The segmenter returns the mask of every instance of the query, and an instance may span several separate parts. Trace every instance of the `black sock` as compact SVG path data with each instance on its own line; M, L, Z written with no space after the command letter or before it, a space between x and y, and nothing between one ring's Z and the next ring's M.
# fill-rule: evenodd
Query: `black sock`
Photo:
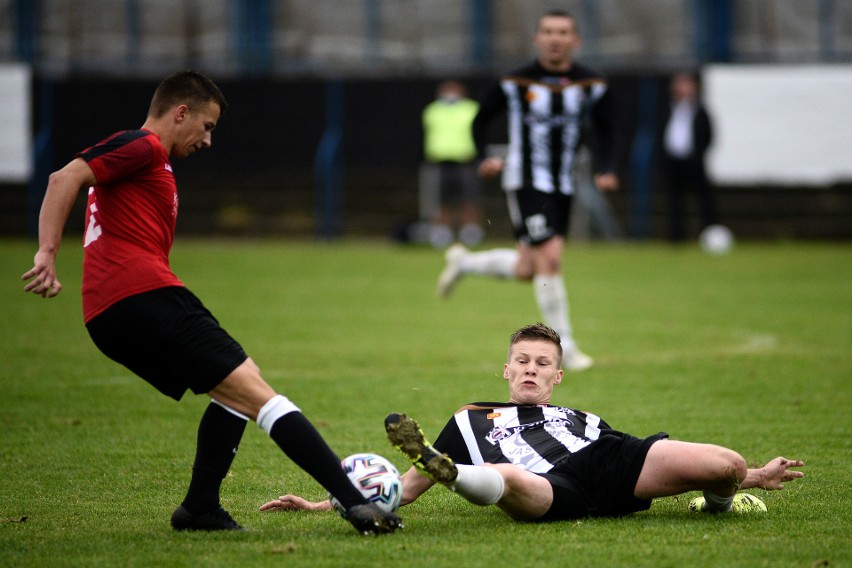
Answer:
M340 459L330 448L320 434L305 416L299 412L291 412L277 419L271 429L270 436L289 458L307 472L327 490L338 499L345 509L367 502L359 490L353 485L340 466Z
M230 468L248 421L228 411L218 404L211 402L201 419L198 431L196 455L190 485L186 496L182 504L192 515L203 514L216 510L220 506L219 495L221 484Z

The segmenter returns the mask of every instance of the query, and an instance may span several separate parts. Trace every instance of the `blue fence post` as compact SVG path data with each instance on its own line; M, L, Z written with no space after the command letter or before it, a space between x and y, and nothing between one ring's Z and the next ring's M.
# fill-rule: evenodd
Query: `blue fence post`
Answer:
M38 7L37 3L30 0L17 0L14 5L15 13L15 45L17 60L35 65L37 55L38 25Z
M694 7L695 27L696 31L695 40L695 52L697 61L730 62L733 58L733 51L732 24L733 12L731 0L695 0Z
M240 63L241 72L251 75L258 75L268 73L272 68L272 42L273 10L271 0L234 0L232 4L235 14L237 56Z
M126 8L127 22L127 50L126 63L128 69L138 68L140 62L141 46L141 18L138 0L127 0Z
M316 186L315 192L316 236L321 239L329 239L340 236L342 232L343 172L343 152L342 148L343 128L343 86L341 80L329 80L325 87L325 128L316 154L314 163Z
M583 44L582 49L585 57L596 57L600 56L600 6L596 0L583 0L581 7L582 24L579 31L583 39Z
M634 183L631 195L631 212L629 225L631 229L631 235L641 240L647 238L649 231L650 206L653 198L653 163L655 140L656 135L658 83L655 77L649 76L640 78L638 98L638 114L639 120L632 144L630 159L632 176Z
M834 0L820 0L819 5L819 40L821 60L828 62L833 62L837 60L837 52L835 44L835 39L837 27L837 20L836 6Z
M32 238L38 238L38 221L41 205L45 194L49 176L52 169L53 149L54 113L54 100L53 83L48 79L42 79L40 83L40 96L39 111L40 127L34 142L32 157L33 161L32 176L26 192L26 225L27 235Z
M30 180L26 190L26 209L25 214L27 235L32 238L38 237L38 218L52 164L53 118L53 85L49 80L42 80L40 92L40 127L33 145L31 158L33 166ZM17 0L14 5L15 25L15 44L16 56L19 61L30 64L33 69L37 61L38 43L38 4L29 0Z
M471 48L472 60L478 65L489 65L492 53L492 9L490 0L470 0L471 20L471 35L472 41Z
M371 67L380 62L381 54L381 49L382 27L381 22L382 12L379 0L364 0L364 37L366 45L365 52L365 58L367 62Z

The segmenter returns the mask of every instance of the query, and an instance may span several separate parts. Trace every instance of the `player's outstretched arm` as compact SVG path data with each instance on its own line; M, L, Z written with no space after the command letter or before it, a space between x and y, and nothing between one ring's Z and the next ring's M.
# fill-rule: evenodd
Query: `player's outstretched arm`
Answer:
M39 248L34 258L33 267L22 276L22 280L28 281L24 288L24 292L31 292L46 298L53 298L63 289L56 273L56 259L61 243L63 229L80 189L96 183L96 179L91 169L84 160L77 158L58 171L51 174L39 218Z
M274 512L290 510L304 510L321 511L332 510L332 506L329 500L319 501L310 501L299 496L290 494L281 496L277 499L261 505L260 510Z
M769 462L761 468L748 469L746 478L742 483L740 489L759 488L767 490L780 490L784 488L784 483L790 481L804 477L804 472L788 469L794 467L802 467L805 461L797 460L790 460L783 457L777 457Z
M321 511L332 510L333 508L329 500L319 501L311 501L297 495L287 494L260 506L260 510L273 512L293 510L302 510ZM419 474L413 466L406 473L401 476L403 491L401 506L406 505L414 501L423 493L435 484L432 480Z

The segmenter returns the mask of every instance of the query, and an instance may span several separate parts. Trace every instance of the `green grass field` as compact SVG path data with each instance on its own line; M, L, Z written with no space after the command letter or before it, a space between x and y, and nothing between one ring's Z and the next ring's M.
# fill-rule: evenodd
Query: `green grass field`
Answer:
M495 508L479 508L438 487L401 511L406 530L378 538L362 538L334 513L259 513L258 505L286 491L324 499L322 488L285 458L263 432L250 424L223 492L223 505L252 532L239 534L173 533L167 521L188 484L197 423L207 398L189 396L175 404L100 354L89 340L81 321L79 290L81 247L73 237L66 242L58 265L66 291L51 301L23 294L20 275L31 266L34 242L0 242L0 382L4 399L0 416L0 566L438 566L461 565L534 566L558 565L613 566L852 566L852 418L852 248L848 244L742 243L728 256L710 257L691 247L640 244L571 246L566 253L566 272L576 336L598 365L558 386L553 402L594 411L615 427L644 437L664 429L674 438L733 446L755 465L779 455L806 460L806 477L775 493L756 492L770 508L766 515L745 517L693 515L685 509L690 496L658 500L650 510L627 518L544 524L515 524ZM509 333L540 318L528 285L469 278L448 302L436 299L433 285L443 262L439 252L372 242L198 241L179 239L172 254L173 268L259 363L269 383L296 402L341 456L360 451L381 452L404 470L406 462L386 443L381 421L390 410L410 413L434 437L458 406L470 401L506 399L502 367Z

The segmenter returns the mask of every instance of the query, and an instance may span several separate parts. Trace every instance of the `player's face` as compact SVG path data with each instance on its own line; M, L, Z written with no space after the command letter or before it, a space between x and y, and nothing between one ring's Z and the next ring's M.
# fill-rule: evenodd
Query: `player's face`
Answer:
M562 67L569 63L574 50L580 45L580 39L575 28L575 24L573 19L560 16L545 16L540 19L534 39L534 43L539 53L540 59L546 67Z
M197 105L193 111L184 105L178 109L179 121L177 132L171 155L177 157L186 157L201 149L212 146L212 131L218 122L220 115L220 107L215 101Z
M679 74L672 79L671 90L673 98L678 101L694 101L697 97L697 86L695 80L689 76L684 74Z
M557 347L548 341L518 341L512 348L508 361L504 366L504 377L509 383L510 401L517 404L546 404L550 402L551 395L555 385L561 382L563 375L560 365Z

